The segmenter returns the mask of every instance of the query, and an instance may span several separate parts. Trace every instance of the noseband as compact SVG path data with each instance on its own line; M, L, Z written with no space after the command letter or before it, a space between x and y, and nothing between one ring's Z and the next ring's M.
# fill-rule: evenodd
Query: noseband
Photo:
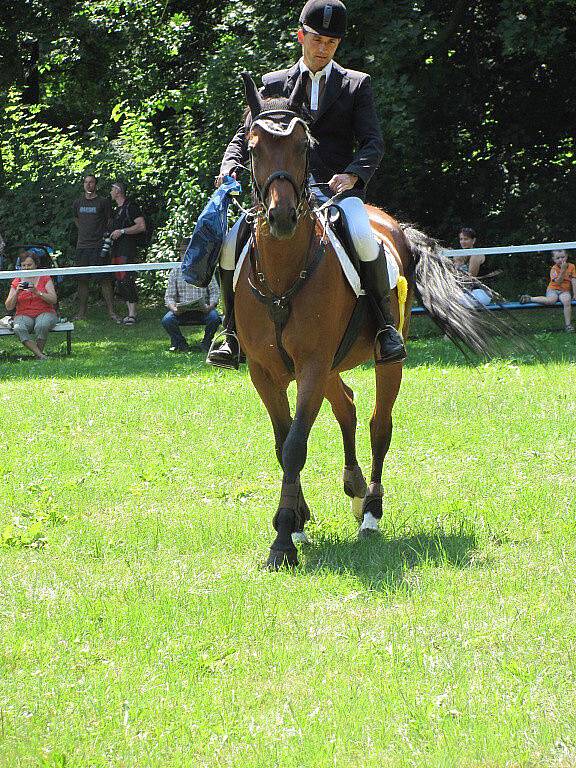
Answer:
M284 180L290 183L295 193L297 202L296 209L298 218L303 210L303 204L308 200L309 194L308 179L311 138L308 126L300 116L291 110L276 109L260 112L252 122L250 128L258 124L265 132L273 136L287 136L291 134L297 124L301 124L305 128L307 139L307 146L304 179L301 185L298 185L293 176L288 171L278 170L269 175L263 186L259 187L254 170L254 162L252 153L250 151L250 168L253 188L256 198L266 212L266 200L272 183L277 180Z

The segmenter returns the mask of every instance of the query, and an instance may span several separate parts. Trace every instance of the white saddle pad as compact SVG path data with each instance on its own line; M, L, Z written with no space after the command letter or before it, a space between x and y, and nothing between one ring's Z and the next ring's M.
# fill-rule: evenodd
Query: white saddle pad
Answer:
M333 232L331 228L327 228L328 237L338 257L344 274L356 296L358 296L364 292L361 287L359 276L350 259L339 240ZM383 243L387 261L390 288L393 289L397 285L400 272L396 260L385 243ZM233 287L235 291L242 266L248 253L248 243L246 243L239 258L235 268L233 280Z
M357 296L363 293L360 284L360 278L349 257L339 240L330 227L327 231L331 243L339 259L343 271L351 287ZM392 289L396 287L400 272L397 262L385 243L379 240L383 244L386 256L390 287Z

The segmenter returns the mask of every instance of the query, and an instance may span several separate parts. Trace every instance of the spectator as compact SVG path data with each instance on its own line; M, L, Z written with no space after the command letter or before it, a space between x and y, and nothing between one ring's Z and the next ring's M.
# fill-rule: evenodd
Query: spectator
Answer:
M220 293L218 285L214 277L207 288L199 288L185 282L182 275L181 269L177 267L171 271L165 295L165 303L168 311L161 321L171 340L170 352L182 352L191 350L180 329L180 325L187 324L205 324L204 338L197 349L204 352L208 352L215 333L222 320L216 309Z
M478 278L480 267L485 262L485 256L481 255L476 255L470 256L464 253L453 256L453 264L457 269L473 278ZM477 287L471 289L468 294L471 298L469 303L470 307L478 304L487 305L491 303L492 298L488 292L482 288ZM476 233L472 228L464 227L459 230L459 240L462 249L470 249L475 247L476 239Z
M575 332L571 320L571 314L572 310L570 289L572 288L572 294L576 299L576 269L575 265L567 261L567 252L563 250L554 250L552 254L553 265L550 271L550 279L545 296L532 296L524 294L519 298L522 304L533 302L537 304L552 305L560 301L563 307L565 326L565 332Z
M142 212L137 204L126 197L126 188L124 182L117 180L111 186L111 197L117 206L113 213L110 221L111 237L113 241L112 250L112 264L118 264L135 263L137 255L137 236L146 231L146 223ZM117 273L116 291L118 296L126 301L128 314L121 322L125 325L133 325L136 321L136 308L138 300L138 296L134 272Z
M28 279L16 278L12 281L10 291L5 303L6 309L10 312L15 310L15 314L13 330L25 347L31 350L37 359L43 360L48 358L43 351L49 331L57 324L58 320L55 308L57 301L57 297L54 285L50 276L45 275L38 277L33 277ZM25 252L20 255L22 270L32 270L40 268L40 256L30 252ZM33 340L31 334L36 334L36 340Z
M455 264L458 268L474 277L479 277L480 268L485 261L485 255L476 255L468 256L464 254L455 258ZM459 241L462 249L471 249L475 247L477 238L475 230L469 227L462 227L459 232Z
M0 271L4 269L5 247L5 242L1 235L0 236Z
M111 214L111 206L109 200L98 196L96 192L97 180L93 174L86 174L83 182L84 192L83 196L76 200L73 205L74 220L78 229L78 234L76 252L76 266L81 267L102 265L109 262L102 254L103 237ZM86 317L89 293L89 277L78 277L78 309L75 319L82 320ZM102 294L110 318L119 323L120 319L114 314L113 299L113 288L111 274L100 276Z

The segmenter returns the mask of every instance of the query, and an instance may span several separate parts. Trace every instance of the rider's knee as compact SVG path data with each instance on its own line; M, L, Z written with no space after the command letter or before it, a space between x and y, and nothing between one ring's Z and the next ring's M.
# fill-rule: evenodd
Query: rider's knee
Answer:
M239 229L241 225L242 218L239 218L226 235L221 249L220 258L220 265L222 269L229 270L235 270L236 245Z
M379 245L374 235L366 209L362 200L356 197L349 197L341 201L338 205L343 211L349 233L361 261L373 261L378 257L379 251Z

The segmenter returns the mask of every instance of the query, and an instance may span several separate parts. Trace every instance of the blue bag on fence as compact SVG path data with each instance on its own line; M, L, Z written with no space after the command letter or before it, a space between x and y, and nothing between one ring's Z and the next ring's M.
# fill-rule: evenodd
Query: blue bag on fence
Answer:
M227 231L227 213L231 195L241 194L241 185L236 180L229 176L225 176L222 184L213 194L199 217L183 258L181 267L183 276L186 282L199 287L208 287L216 268L222 243Z

